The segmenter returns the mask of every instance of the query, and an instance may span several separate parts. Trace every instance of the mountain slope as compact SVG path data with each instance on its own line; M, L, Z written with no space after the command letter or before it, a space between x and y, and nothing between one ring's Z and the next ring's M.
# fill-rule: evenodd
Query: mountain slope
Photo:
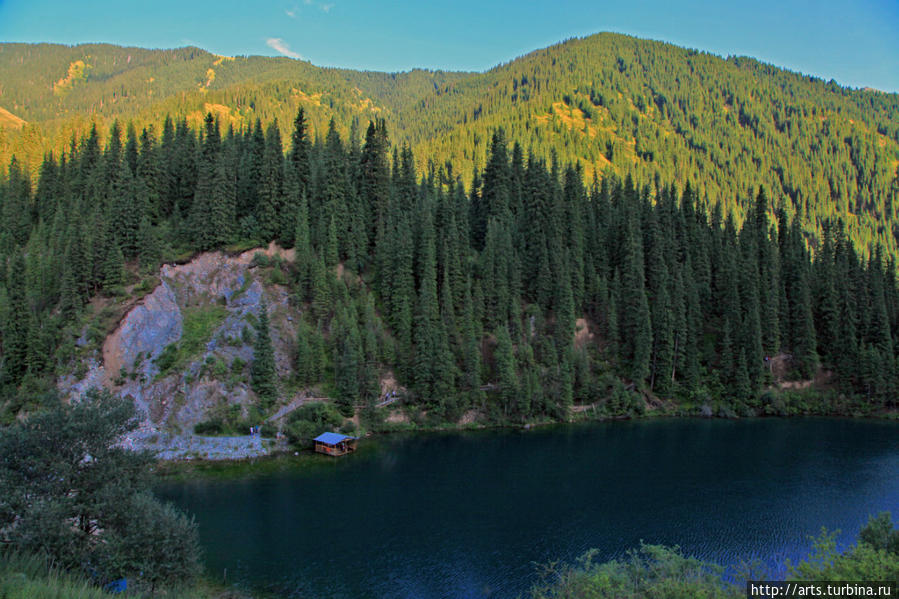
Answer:
M847 89L745 58L722 58L670 45L613 34L600 34L539 50L484 73L413 72L392 74L321 68L288 58L222 57L195 48L149 50L102 45L77 46L0 44L0 106L30 124L20 130L10 127L0 130L0 160L4 165L14 153L35 168L45 150L63 151L74 132L80 135L95 121L104 132L113 119L134 120L137 126L159 123L165 113L186 117L197 126L204 113L212 111L225 123L241 127L259 118L265 123L278 118L284 137L298 106L305 107L313 131L321 139L332 117L343 134L375 117L385 119L395 144L410 144L425 171L425 157L439 165L449 161L467 184L476 166L484 163L491 132L500 126L529 153L549 161L554 152L562 162L580 162L588 179L606 169L644 181L689 182L713 204L719 203L741 223L744 206L762 184L799 216L808 235L819 239L827 219L841 218L863 255L877 243L896 257L899 216L899 95Z

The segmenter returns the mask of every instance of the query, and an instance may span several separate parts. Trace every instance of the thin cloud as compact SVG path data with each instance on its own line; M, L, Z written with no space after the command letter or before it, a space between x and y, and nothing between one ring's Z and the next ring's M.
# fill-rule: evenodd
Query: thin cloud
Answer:
M321 10L325 12L325 13L329 13L330 11L335 5L334 3L326 3L320 5Z
M280 38L270 38L266 40L266 44L273 49L285 56L296 59L304 59L301 55L291 50L286 42Z
M295 19L297 16L298 7L295 4L291 9L287 9L285 10L285 14L289 17L293 19Z

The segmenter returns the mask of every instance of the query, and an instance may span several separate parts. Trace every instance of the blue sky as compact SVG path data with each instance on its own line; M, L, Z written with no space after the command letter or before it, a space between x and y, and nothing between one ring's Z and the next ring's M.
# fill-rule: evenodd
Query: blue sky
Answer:
M781 66L856 87L870 86L887 91L899 91L899 0L758 0L751 2L688 0L562 0L533 2L517 0L477 0L394 2L375 0L258 0L254 2L191 0L0 0L0 41L80 43L99 41L156 48L195 45L223 55L293 55L318 65L394 71L418 67L459 70L483 70L527 52L572 37L610 30L722 54L748 55Z

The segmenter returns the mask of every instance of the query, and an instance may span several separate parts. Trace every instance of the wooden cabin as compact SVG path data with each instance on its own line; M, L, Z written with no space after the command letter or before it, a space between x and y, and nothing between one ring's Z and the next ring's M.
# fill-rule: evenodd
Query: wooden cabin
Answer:
M314 439L315 449L316 452L332 456L341 456L352 452L356 450L357 438L333 432L327 432L320 435Z

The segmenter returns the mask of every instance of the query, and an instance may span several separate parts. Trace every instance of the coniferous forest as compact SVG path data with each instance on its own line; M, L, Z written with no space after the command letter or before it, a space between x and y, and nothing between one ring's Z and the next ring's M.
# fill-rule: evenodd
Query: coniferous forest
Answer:
M104 141L94 128L59 154L46 154L35 180L14 157L0 186L2 381L6 391L5 417L54 398L54 379L70 369L92 297L125 295L142 273L155 273L163 261L186 260L200 251L244 249L274 241L296 253L286 272L292 302L302 309L293 377L301 384L328 383L344 412L378 401L378 377L390 369L408 392L404 399L438 421L456 420L471 408L498 422L569 418L573 406L590 406L595 415L639 415L650 405L719 412L725 415L808 412L858 413L892 406L899 381L893 339L899 325L895 264L876 247L863 260L838 218L825 222L823 239L810 238L781 196L769 197L763 186L738 201L747 207L740 226L722 203L696 194L694 184L608 175L588 178L578 165L544 158L493 130L484 166L465 182L449 162L442 164L392 143L385 120L373 119L361 140L343 138L335 125L313 137L301 107L284 141L278 122L235 128L208 114L199 128L169 117L160 129L115 123ZM265 408L277 397L278 388L266 343L257 341L252 385ZM775 377L801 388L814 378L815 393L793 394L770 388Z
M96 126L102 140L108 139L113 123L133 121L138 131L152 123L160 135L166 114L200 129L207 111L220 118L223 128L249 129L258 118L266 127L277 119L282 139L288 139L297 109L303 107L311 129L323 138L332 119L344 140L362 140L369 120L384 119L396 146L408 145L416 155L418 175L425 174L428 162L449 163L467 186L486 162L494 130L501 128L529 154L551 163L554 152L561 164L581 164L586 182L606 172L650 184L657 178L682 190L688 182L699 197L718 204L741 226L760 185L791 215L798 215L802 232L820 242L828 222L842 218L847 236L866 260L879 244L885 257L899 258L899 95L870 89L855 89L788 71L745 56L720 57L704 52L618 34L600 33L535 51L482 73L415 70L405 73L383 73L318 67L303 61L255 56L221 56L193 47L161 51L108 45L0 44L0 165L5 168L13 154L34 176L45 152L68 153L72 137L81 138Z

